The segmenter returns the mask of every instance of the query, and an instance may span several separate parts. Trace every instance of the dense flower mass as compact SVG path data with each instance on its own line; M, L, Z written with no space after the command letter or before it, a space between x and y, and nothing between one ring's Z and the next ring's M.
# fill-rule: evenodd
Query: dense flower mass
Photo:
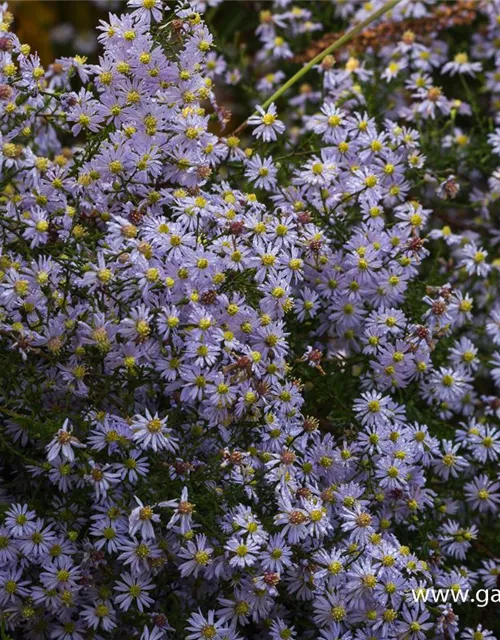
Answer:
M500 37L500 1L448 3L402 0L365 31L315 65L305 80L268 99L314 52L314 41L335 38L380 8L384 2L274 2L242 8L255 32L246 50L215 36L208 24L225 4L130 0L124 15L112 15L98 27L99 59L93 65L80 55L59 59L47 67L12 31L8 6L1 4L0 63L0 448L2 455L0 530L0 618L2 638L83 640L111 638L213 640L420 640L424 638L495 640L496 617L490 610L414 599L412 591L441 588L453 591L499 587L500 423L500 165ZM244 107L247 121L230 115Z

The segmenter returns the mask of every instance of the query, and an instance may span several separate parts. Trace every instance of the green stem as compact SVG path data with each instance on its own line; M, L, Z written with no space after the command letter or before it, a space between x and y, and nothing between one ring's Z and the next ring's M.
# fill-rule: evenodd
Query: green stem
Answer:
M344 45L361 32L374 21L392 9L401 0L389 0L379 9L369 16L363 21L348 31L342 36L316 56L278 89L261 107L265 109L273 102L279 98L284 92L299 80L313 67L318 64L328 55L332 53Z
M278 99L282 94L299 80L313 67L318 64L328 55L340 48L361 32L373 22L396 6L402 0L389 0L380 8L357 25L351 29L316 56L283 84L276 92L261 105L264 110ZM247 126L248 119L234 131L233 135L240 131Z

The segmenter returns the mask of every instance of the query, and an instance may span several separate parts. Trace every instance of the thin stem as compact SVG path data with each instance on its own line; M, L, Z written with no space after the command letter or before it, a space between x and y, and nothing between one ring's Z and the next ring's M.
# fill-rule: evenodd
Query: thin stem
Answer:
M389 0L380 8L357 25L348 31L342 36L316 56L283 84L276 92L261 105L264 110L278 99L282 94L299 80L313 67L318 64L327 56L343 46L362 31L373 22L396 6L402 0ZM248 123L247 119L230 135L235 135L246 127Z

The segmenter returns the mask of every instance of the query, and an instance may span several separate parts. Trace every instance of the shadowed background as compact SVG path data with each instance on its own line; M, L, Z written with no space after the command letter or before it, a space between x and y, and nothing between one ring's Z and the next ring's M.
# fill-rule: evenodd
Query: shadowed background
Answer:
M15 30L21 41L30 44L32 48L39 53L42 64L46 66L52 62L55 57L67 55L78 54L89 56L89 60L93 60L97 50L97 45L95 28L100 19L106 19L110 11L115 12L125 3L120 0L9 0L9 8L15 18Z

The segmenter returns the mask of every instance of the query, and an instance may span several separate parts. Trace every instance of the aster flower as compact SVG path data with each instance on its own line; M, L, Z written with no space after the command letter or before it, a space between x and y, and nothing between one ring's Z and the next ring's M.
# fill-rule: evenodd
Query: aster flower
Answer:
M275 167L271 158L267 158L261 159L257 153L251 160L246 163L245 175L250 181L254 183L255 187L270 190L275 186L276 180L277 168Z
M107 496L108 490L120 482L120 475L112 470L111 466L109 464L103 465L91 461L90 463L91 467L90 472L84 477L91 487L92 486L95 492L95 496L97 500L103 499Z
M242 568L254 565L257 559L256 555L259 549L259 545L249 540L244 541L237 538L231 538L225 546L226 551L228 551L230 556L230 565Z
M29 509L27 504L21 504L13 504L6 512L5 525L10 531L12 535L17 538L26 537L33 533L36 527L36 512Z
M128 457L123 462L116 465L116 470L122 475L122 479L127 480L132 484L136 484L140 478L147 476L149 471L149 465L146 457L141 456L140 452L136 450L130 451Z
M294 507L288 498L283 498L280 505L281 509L275 517L275 524L284 525L281 531L282 535L286 535L287 541L291 544L295 544L307 536L307 528L308 516L304 509Z
M121 549L126 540L125 536L126 528L122 522L115 522L103 520L91 526L89 533L97 538L94 543L96 549L100 549L104 548L108 551L114 553Z
M281 534L275 534L269 538L266 549L262 552L261 559L263 570L282 573L285 567L291 564L291 556L292 554L290 546L286 544L284 536Z
M467 53L461 52L455 55L453 60L448 62L443 66L441 71L443 74L448 73L451 75L460 74L465 74L473 76L482 70L482 65L478 62L471 62Z
M432 623L428 621L431 615L426 611L420 614L418 610L413 610L407 607L404 607L402 615L402 620L398 622L396 627L398 632L402 638L407 638L413 640L422 640L426 637L426 632L432 627Z
M382 458L378 463L379 466L376 472L376 475L379 479L381 488L391 490L403 488L406 484L406 480L405 478L408 468L400 461L402 460L394 459L389 458Z
M472 242L463 249L464 258L461 261L460 266L464 267L469 275L477 275L484 278L489 272L492 267L485 261L489 253L482 248L477 248Z
M167 417L160 419L157 412L154 416L146 409L144 416L136 415L132 424L132 429L133 433L132 438L142 449L146 449L150 448L154 451L165 449L173 453L177 448L176 439L170 435L172 431L166 427Z
M188 500L188 491L187 487L184 487L179 500L175 500L165 501L158 503L158 506L162 508L174 508L175 511L166 527L171 528L175 526L179 527L180 532L184 534L191 529L192 518L195 505Z
M56 537L52 527L49 525L45 526L44 521L37 517L35 529L20 541L19 548L24 554L29 555L34 558L39 558L46 557L49 552L51 545L56 541Z
M7 605L11 606L21 602L21 599L27 597L29 593L28 587L30 584L30 580L23 580L23 571L20 569L6 569L8 570L0 573L0 605L3 606Z
M7 566L16 560L17 555L18 551L18 546L15 541L14 536L7 528L2 526L0 529L0 562L5 566Z
M257 114L251 116L248 120L248 124L256 127L253 132L253 135L258 139L262 138L264 142L274 141L277 140L277 136L281 134L285 131L285 125L277 117L277 112L274 103L269 106L266 112L261 106L256 106Z
M152 507L143 504L141 500L135 496L134 497L138 505L138 506L131 511L129 518L129 534L134 537L138 531L143 539L156 539L152 522L160 522L160 516L154 513Z
M470 527L463 528L455 521L449 520L443 525L442 534L443 548L444 552L454 557L461 559L465 559L468 549L472 546L472 541L477 538L477 528L474 524Z
M133 576L129 573L125 572L121 577L121 581L117 582L114 589L120 594L113 598L116 603L122 610L127 611L133 604L139 611L143 612L144 608L148 608L155 602L147 593L156 587L144 577Z
M500 569L498 561L490 559L486 560L483 560L481 569L479 569L478 573L482 581L486 587L491 587L495 586L497 577L499 575L499 569Z
M488 511L497 511L497 506L500 502L500 494L498 490L500 487L500 483L496 482L491 482L486 475L481 475L469 483L465 484L464 490L467 502L475 509L478 509L480 513Z
M139 574L146 573L151 565L150 563L158 562L162 558L162 553L157 545L150 540L140 542L134 538L131 539L127 537L120 545L120 549L122 552L117 558L123 562L125 566L130 566L131 570L134 575Z
M498 430L488 425L486 425L472 434L471 443L471 450L473 458L483 463L489 460L496 461L500 456L500 434Z
M374 391L366 392L361 395L361 399L357 400L354 406L355 411L358 419L360 419L362 424L366 426L371 426L377 424L383 424L388 418L390 414L389 409L390 398L382 396L382 394Z
M314 610L314 619L316 624L323 627L328 627L331 633L338 636L343 626L341 626L347 615L347 611L346 604L343 598L339 595L337 591L332 592L326 592L324 596L319 596L315 598L313 602Z
M79 568L75 566L71 558L67 557L61 560L57 565L48 565L40 575L40 579L46 588L50 590L58 589L63 590L68 590L76 592L79 588L78 584L81 578L81 574Z
M500 310L492 310L488 318L488 322L486 324L486 330L489 336L496 345L500 345Z
M98 600L93 606L89 606L84 608L81 614L82 621L91 628L96 629L100 627L105 631L110 631L116 627L116 614L109 601L110 600Z
M444 440L443 445L444 452L441 457L434 462L434 466L438 474L446 480L450 475L453 477L457 477L460 471L469 465L463 456L457 455L457 453L460 448L460 444L454 444L450 441Z
M214 638L219 637L223 624L222 620L215 621L214 617L216 613L212 610L208 611L206 618L202 613L200 609L198 613L193 613L190 617L186 629L189 633L186 640L203 640L203 638L211 637Z
M89 92L82 90L77 96L75 106L69 110L67 117L70 122L75 122L71 132L77 136L82 130L89 131L94 133L98 131L103 120L104 112L98 101L94 100Z
M81 623L77 623L73 621L67 621L60 624L55 625L53 633L55 640L84 640L85 628Z
M284 636L292 640L296 639L296 634L294 626L287 625L285 621L281 618L278 618L271 623L270 633L272 640L281 640Z
M477 638L481 638L481 640L496 640L496 638L492 632L485 628L480 623L475 630L469 627L465 629L461 636L464 640L474 640Z
M194 541L187 541L187 548L180 551L179 556L185 560L179 567L182 577L192 575L196 578L200 572L204 570L206 566L212 562L212 557L213 549L207 545L207 538L202 534L197 534Z
M134 10L134 14L141 20L148 22L153 19L156 22L160 21L162 16L162 0L128 0L128 6Z
M225 622L229 622L232 627L236 626L237 624L244 625L248 624L249 620L249 616L252 608L250 604L244 597L243 593L236 589L234 595L234 599L219 598L219 602L222 606L216 613L221 620Z
M28 216L26 220L26 227L23 234L26 239L31 240L30 245L31 248L37 247L47 242L50 223L46 213L41 208L37 207L32 212L28 212Z
M343 522L341 526L343 531L346 531L351 538L356 541L362 543L366 543L368 536L375 532L373 526L377 523L377 519L372 516L359 504L358 504L352 509L343 508L342 513Z
M448 402L456 400L461 398L467 389L467 385L470 379L462 367L456 370L443 367L431 374L430 383L433 394L441 401Z
M85 448L85 445L80 442L72 433L73 428L68 419L66 419L63 424L62 428L60 429L46 448L47 450L47 458L49 462L54 461L59 455L71 462L73 462L75 458L73 447L80 448Z

